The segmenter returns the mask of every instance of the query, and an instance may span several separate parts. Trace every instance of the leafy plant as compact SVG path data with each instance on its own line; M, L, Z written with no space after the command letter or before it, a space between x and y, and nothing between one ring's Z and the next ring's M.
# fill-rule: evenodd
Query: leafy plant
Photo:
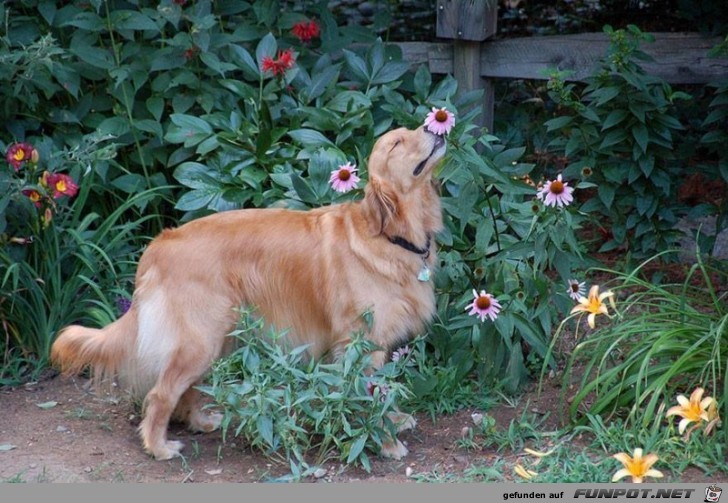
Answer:
M106 188L96 180L92 169L83 174L82 167L107 162L107 152L90 139L95 148L89 150L71 149L51 154L46 163L41 156L40 165L51 168L63 167L76 175L72 178L78 181L78 193L58 199L52 193L59 191L58 186L49 186L52 175L45 174L37 184L31 183L39 171L29 163L24 167L29 176L20 178L4 173L0 179L5 180L7 190L0 199L4 206L0 215L7 219L0 255L0 316L4 333L0 346L3 351L3 372L0 377L4 383L16 382L43 368L57 330L70 323L83 322L102 325L116 319L115 298L125 297L142 237L137 234L145 221L157 217L153 214L132 218L128 217L157 195L152 191L143 192L125 201L118 201L116 210L104 218L89 209L89 199L94 190L105 194ZM70 178L62 180L64 191L75 184ZM33 192L41 193L34 202Z
M240 348L214 365L211 384L200 389L213 397L224 412L222 427L224 439L229 429L247 441L251 447L271 457L281 457L290 462L292 476L303 476L311 466L319 465L332 457L348 464L359 464L367 470L372 469L367 451L379 452L383 441L397 432L388 414L396 411L395 405L408 395L407 389L395 379L405 364L390 363L370 375L370 353L375 347L359 334L348 346L340 362L330 363L308 359L305 354L306 347L286 348L285 334L264 329L264 321L251 312L242 311L238 327L232 334Z
M675 222L684 211L676 200L678 181L683 173L679 162L675 162L673 147L676 133L683 129L674 109L676 100L691 99L687 93L673 90L666 82L646 73L637 62L650 58L638 48L641 42L650 41L652 37L631 24L626 30L613 30L608 25L604 29L610 40L608 54L601 62L599 71L587 80L583 90L573 83L566 83L564 72L552 72L549 83L552 98L562 107L564 114L546 122L547 131L552 137L550 148L565 155L569 162L563 174L574 177L586 171L597 190L580 206L584 212L601 215L593 218L603 233L602 252L625 246L638 257L647 257L674 244L680 233L675 230Z
M698 261L691 269L684 283L680 285L660 285L640 278L641 270L649 261L628 274L608 271L618 279L612 291L623 298L618 303L619 321L596 331L577 345L569 359L564 378L567 383L578 365L582 376L567 411L573 420L583 420L585 415L611 417L625 414L632 424L643 427L660 418L667 403L672 403L678 394L689 394L695 387L702 387L718 400L721 417L728 413L728 388L726 384L728 353L728 313L725 308L725 294L717 291L711 276L719 271L709 271L698 256Z

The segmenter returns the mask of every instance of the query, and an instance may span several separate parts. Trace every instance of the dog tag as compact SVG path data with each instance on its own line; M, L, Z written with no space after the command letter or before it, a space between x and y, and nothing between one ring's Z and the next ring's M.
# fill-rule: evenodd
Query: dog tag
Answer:
M428 265L423 265L418 274L417 279L422 282L426 282L430 280L430 269L426 266Z

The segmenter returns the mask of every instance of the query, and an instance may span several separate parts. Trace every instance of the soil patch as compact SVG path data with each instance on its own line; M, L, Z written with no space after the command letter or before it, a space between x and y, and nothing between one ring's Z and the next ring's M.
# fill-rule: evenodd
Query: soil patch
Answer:
M197 434L186 431L181 424L170 425L170 437L185 442L184 457L168 461L155 461L143 452L136 432L140 419L134 403L100 398L88 391L86 379L53 377L19 387L0 390L0 408L3 420L0 426L0 482L157 482L174 483L187 482L268 482L291 473L287 463L275 461L249 449L238 440L230 437L223 443L220 433ZM458 441L473 423L471 416L474 412L485 412L495 418L498 428L507 428L512 419L521 417L526 406L528 413L541 418L543 432L559 428L559 381L555 378L539 395L533 390L519 398L517 406L498 405L487 411L463 410L453 415L440 417L435 421L423 415L416 416L418 424L415 429L400 435L411 453L401 461L382 459L372 456L372 472L334 462L325 463L318 475L305 478L306 482L386 482L403 483L418 480L417 474L446 474L456 479L472 466L490 466L503 459L508 467L514 466L522 453L498 452L494 449L467 450L458 446ZM689 470L681 476L681 480L695 482L707 481L699 470ZM505 481L519 481L509 468L503 475Z

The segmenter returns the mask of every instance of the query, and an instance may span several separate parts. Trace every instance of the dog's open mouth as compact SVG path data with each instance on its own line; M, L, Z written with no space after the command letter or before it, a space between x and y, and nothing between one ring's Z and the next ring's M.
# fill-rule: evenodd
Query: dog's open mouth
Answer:
M429 155L416 166L413 172L413 176L417 176L422 173L422 172L428 164L429 161L438 154L440 154L440 150L444 150L445 145L445 141L443 136L437 135L431 151Z

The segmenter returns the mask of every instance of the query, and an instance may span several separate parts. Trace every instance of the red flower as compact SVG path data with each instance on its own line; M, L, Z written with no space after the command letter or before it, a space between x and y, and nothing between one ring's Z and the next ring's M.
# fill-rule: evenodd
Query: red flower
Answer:
M318 24L314 19L309 22L300 22L295 24L292 29L292 33L303 43L307 43L320 35L320 28Z
M42 205L42 195L38 191L31 189L25 189L21 192L30 199L37 208L40 208Z
M292 49L286 49L288 50L278 52L278 58L274 60L274 59L268 56L264 57L262 61L262 70L265 72L272 72L274 76L284 75L287 70L293 67L295 60Z
M188 60L189 60L195 57L199 49L195 46L193 46L184 51L184 57Z
M31 145L27 143L16 143L9 147L6 154L6 160L17 172L24 162L38 163L39 154L36 149Z
M63 174L48 174L45 178L47 184L53 191L53 197L57 199L65 195L69 197L74 197L78 191L78 187L70 176Z

